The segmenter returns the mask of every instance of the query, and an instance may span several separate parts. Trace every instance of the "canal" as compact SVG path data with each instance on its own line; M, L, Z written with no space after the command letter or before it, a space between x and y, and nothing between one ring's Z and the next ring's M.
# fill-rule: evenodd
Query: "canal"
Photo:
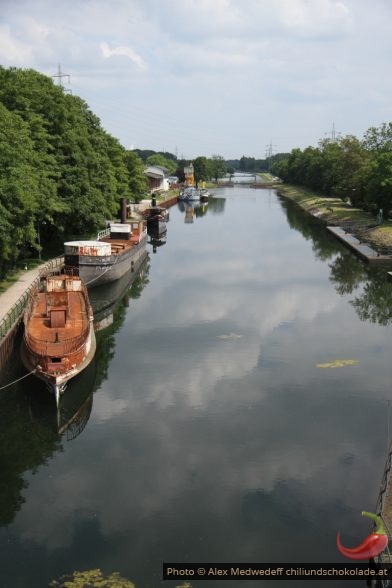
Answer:
M31 377L0 393L0 455L1 459L0 542L1 585L7 588L44 588L51 580L77 570L100 568L106 573L116 571L134 582L137 588L180 585L179 581L162 582L162 562L347 562L335 548L338 530L346 546L358 545L370 531L369 522L361 516L361 510L374 511L387 452L392 368L392 288L384 272L375 271L358 261L318 223L272 191L238 187L218 189L209 204L190 212L181 205L172 207L166 243L152 252L142 273L121 298L105 328L98 333L98 349L95 364L71 386L61 422L57 422L54 407L40 383ZM1 378L1 384L23 374L17 353ZM249 587L257 583L239 580L228 585ZM365 586L363 582L341 582L341 586ZM191 586L214 585L206 581Z

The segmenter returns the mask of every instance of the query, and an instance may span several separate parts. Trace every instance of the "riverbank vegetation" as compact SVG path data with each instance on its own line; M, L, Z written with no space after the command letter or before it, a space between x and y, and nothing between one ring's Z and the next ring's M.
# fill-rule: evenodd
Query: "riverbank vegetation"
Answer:
M380 223L373 213L354 206L349 203L344 201L337 197L326 197L310 189L289 184L279 184L277 187L278 192L284 196L294 201L306 211L328 224L348 226L353 227L354 231L358 237L378 248L383 249L392 247L392 219L385 219Z
M384 123L378 127L372 127L365 134L362 141L353 136L321 141L317 147L308 147L304 150L294 149L289 156L274 163L271 171L287 184L278 188L281 192L295 200L304 208L329 222L336 224L357 221L357 232L362 233L366 230L366 239L377 246L392 247L392 224L389 219L392 213L392 123Z
M308 147L304 150L294 149L289 156L274 163L271 171L287 183L308 188L329 197L337 197L343 201L352 203L356 207L375 214L382 208L384 217L388 217L392 207L392 123L384 124L377 128L370 128L365 134L364 139L360 140L353 136L347 136L332 141L327 139L319 142L318 147Z
M46 254L56 255L61 252L63 238L86 237L103 227L105 220L118 217L120 199L124 197L135 203L148 196L148 183L144 170L149 164L164 167L169 174L177 176L180 182L184 181L183 168L190 162L170 153L147 150L127 150L113 137L103 129L99 119L81 98L69 94L49 78L35 71L0 67L0 280L16 268L25 266L26 258L41 258L43 247ZM243 156L239 159L227 160L217 154L208 157L201 155L193 160L196 182L211 182L237 171L252 173L272 172L287 184L313 191L313 197L329 198L328 202L318 202L322 215L329 215L332 207L334 217L352 215L375 218L382 208L384 219L389 218L392 207L392 123L369 129L362 140L349 136L333 140L320 141L319 146L293 150L290 154L276 154L264 159ZM373 230L372 237L382 243L392 244L392 228L385 222Z
M55 588L135 588L135 584L127 579L121 576L117 571L110 574L105 574L99 569L91 569L93 570L80 571L76 571L71 575L62 577L58 580L54 580L50 583L50 587ZM192 588L190 583L184 582L179 585L175 588Z
M93 114L86 103L78 97L67 94L49 78L33 70L7 69L0 67L0 278L6 274L20 257L41 249L41 245L54 240L61 242L62 235L85 234L101 227L106 219L117 216L120 198L125 197L138 200L147 194L147 182L142 161L137 154L122 147L119 142L103 129L97 116Z
M126 198L135 203L148 196L148 183L145 168L151 165L164 167L169 174L178 176L180 182L184 180L183 167L189 164L188 160L180 160L171 153L142 150L127 150L102 127L99 119L82 99L67 93L63 88L54 84L52 79L35 71L0 67L0 280L19 267L25 267L26 261L43 257L42 249L55 255L61 252L64 238L87 237L104 226L105 220L118 217L120 198ZM224 176L227 168L224 158L215 154L210 158L200 157L195 160L196 179L206 181Z

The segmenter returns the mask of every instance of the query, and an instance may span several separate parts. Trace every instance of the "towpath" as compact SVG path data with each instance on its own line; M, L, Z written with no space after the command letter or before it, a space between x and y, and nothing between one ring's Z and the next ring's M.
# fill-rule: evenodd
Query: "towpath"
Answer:
M26 270L18 277L14 283L3 292L0 293L0 322L2 321L14 305L39 276L39 270L45 267L46 263L31 270Z
M5 291L0 293L0 323L15 304L25 293L39 276L42 269L47 268L50 262L47 262L31 270L27 270L22 272L11 286L8 287ZM132 206L132 213L140 214L151 205L151 199L146 199L137 204Z

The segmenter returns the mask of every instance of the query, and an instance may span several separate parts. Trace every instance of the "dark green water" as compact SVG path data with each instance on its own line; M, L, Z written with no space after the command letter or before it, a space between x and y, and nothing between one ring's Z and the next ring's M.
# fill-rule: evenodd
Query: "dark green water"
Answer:
M270 191L237 187L216 192L218 198L192 216L179 207L172 208L166 244L152 253L144 273L115 310L113 324L99 333L96 363L69 389L70 416L81 403L81 414L63 435L58 435L53 405L38 382L29 379L0 393L0 552L1 586L41 588L65 573L99 567L107 573L118 571L139 587L174 586L182 582L162 582L162 562L346 562L335 549L338 530L347 546L358 544L371 530L361 511L375 509L387 448L387 403L391 399L392 353L392 288L383 272L373 272L354 258L318 224ZM315 367L335 359L354 359L360 363L330 370ZM2 383L23 372L16 356L2 378ZM253 586L253 581L211 583L215 586Z

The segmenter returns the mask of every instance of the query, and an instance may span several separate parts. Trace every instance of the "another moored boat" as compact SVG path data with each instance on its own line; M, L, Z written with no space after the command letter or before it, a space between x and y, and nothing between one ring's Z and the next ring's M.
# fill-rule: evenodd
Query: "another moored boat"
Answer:
M97 240L70 241L65 243L65 269L77 270L81 279L90 288L117 280L136 265L140 258L144 257L147 238L147 229L144 221L131 221L127 223L111 223L109 228L99 233Z
M146 220L147 224L147 233L151 230L162 232L166 231L166 224L169 219L169 212L166 208L153 206L145 210L143 214Z
M96 343L93 325L93 313L90 305L86 288L79 277L65 274L44 277L32 293L24 314L24 333L21 349L21 358L26 369L45 382L55 395L57 405L68 381L86 368L93 359L96 347Z
M187 186L182 192L180 196L179 195L180 200L191 201L199 201L200 199L200 191L196 188L192 186Z

